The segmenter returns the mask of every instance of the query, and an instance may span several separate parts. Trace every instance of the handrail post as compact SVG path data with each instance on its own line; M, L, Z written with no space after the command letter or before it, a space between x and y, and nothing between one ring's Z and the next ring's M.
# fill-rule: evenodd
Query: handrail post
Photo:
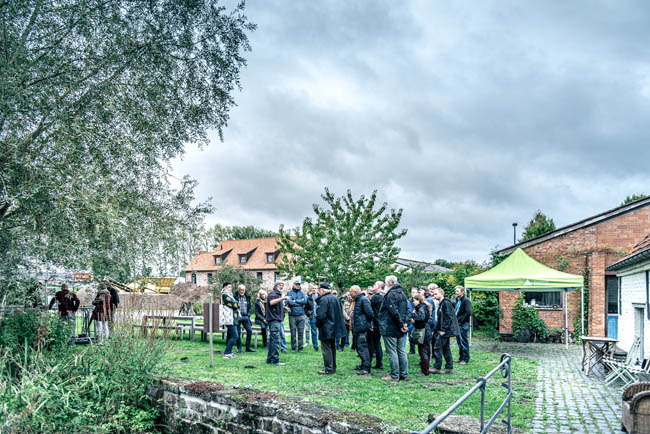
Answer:
M480 427L481 433L484 429L485 423L485 394L486 382L485 378L481 377L476 380L480 383L481 399L481 406L480 423Z

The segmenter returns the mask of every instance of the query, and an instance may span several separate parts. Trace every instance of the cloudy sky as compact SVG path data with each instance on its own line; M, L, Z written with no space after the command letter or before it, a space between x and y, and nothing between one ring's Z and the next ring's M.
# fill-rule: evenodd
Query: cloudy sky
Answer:
M404 208L402 224L409 232L400 242L403 258L419 259L484 260L492 247L512 244L512 222L519 222L519 233L538 208L551 217L559 227L617 206L629 194L650 191L650 4L646 2L551 1L535 2L507 1L330 1L248 0L247 15L259 28L249 37L254 51L247 53L248 65L242 73L242 91L235 94L238 105L233 111L222 143L214 133L211 145L202 150L189 146L184 159L172 163L177 176L188 174L199 180L198 195L202 201L212 196L216 211L206 222L273 228L299 225L326 186L340 195L350 188L355 196L376 190L390 208Z

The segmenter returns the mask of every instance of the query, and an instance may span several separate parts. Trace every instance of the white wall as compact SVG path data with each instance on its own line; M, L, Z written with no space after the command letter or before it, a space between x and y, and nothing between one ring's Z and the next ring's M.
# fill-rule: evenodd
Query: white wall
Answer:
M621 279L621 304L619 313L618 328L618 332L619 342L616 346L624 350L628 351L633 343L635 336L635 307L644 306L644 358L650 358L650 322L647 318L647 313L645 310L646 297L645 288L645 271L650 269L650 262L616 273Z

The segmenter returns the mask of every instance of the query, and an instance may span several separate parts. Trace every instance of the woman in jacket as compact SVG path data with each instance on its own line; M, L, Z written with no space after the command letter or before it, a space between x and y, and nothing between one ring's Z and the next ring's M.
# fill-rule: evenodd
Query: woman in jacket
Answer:
M110 308L111 298L110 293L105 284L100 284L99 291L92 303L95 307L91 316L91 320L95 321L95 329L98 333L99 344L103 345L105 340L109 338L109 322L111 318L111 312Z
M257 295L257 299L255 303L255 321L260 327L263 340L263 347L267 347L267 329L266 310L266 306L265 306L267 294L265 290L260 290Z
M412 322L414 330L412 337L416 337L420 334L424 335L422 343L417 342L418 353L420 358L420 364L421 372L416 374L416 376L428 376L430 372L431 347L432 333L429 321L432 311L431 305L427 303L423 295L418 294L413 297L413 302L414 310L412 318Z

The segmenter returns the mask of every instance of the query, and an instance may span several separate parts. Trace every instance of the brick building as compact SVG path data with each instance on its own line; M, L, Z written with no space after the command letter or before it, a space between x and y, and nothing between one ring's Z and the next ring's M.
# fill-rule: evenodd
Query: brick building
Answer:
M588 331L590 335L617 337L618 311L618 281L614 271L606 271L606 268L631 252L634 247L650 232L650 197L616 208L548 233L536 238L502 249L498 253L509 254L519 247L533 258L550 267L574 274L584 274L589 289L588 306ZM538 310L540 318L551 328L564 328L564 311L562 292L552 293L540 293L528 292L526 296L526 302ZM499 326L500 333L506 334L512 333L512 309L519 292L499 292L499 302L503 313ZM570 291L568 295L569 330L573 331L574 318L580 316L580 291Z
M186 282L192 282L202 286L207 286L210 278L214 272L226 265L241 267L257 276L261 282L261 286L266 289L272 289L273 284L280 279L277 269L277 263L281 254L278 248L279 237L269 237L263 238L222 241L213 252L200 252L193 258L185 269L186 275Z

